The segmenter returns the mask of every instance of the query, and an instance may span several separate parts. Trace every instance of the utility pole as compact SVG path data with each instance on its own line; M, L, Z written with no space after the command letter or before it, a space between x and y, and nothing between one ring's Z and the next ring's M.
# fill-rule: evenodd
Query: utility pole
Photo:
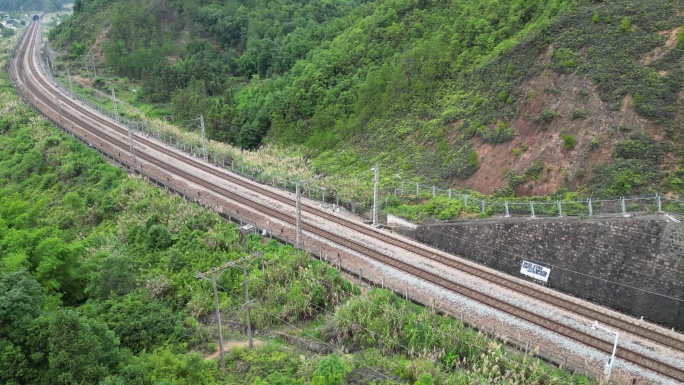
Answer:
M87 56L88 55L84 55L84 62L86 69L86 71L89 78L90 76L90 72L88 67Z
M47 45L48 43L48 48L50 59L50 69L53 69L54 67L54 53L50 45L48 40Z
M45 61L48 66L49 71L53 68L52 57L50 48L49 43L47 40L43 46L43 54Z
M243 262L244 282L243 281L245 296L245 304L242 306L245 308L246 312L247 326L249 342L248 346L251 350L253 347L253 342L251 326L250 305L249 295L248 288L248 280L247 261L247 257L243 258Z
M96 69L94 59L94 54L90 54L89 56L90 56L92 64L93 69L94 77L97 77Z
M216 267L204 273L198 273L196 276L197 279L205 279L213 283L214 300L216 309L219 343L219 347L221 363L221 368L225 371L225 361L224 346L222 332L222 326L218 295L217 284L217 280L220 276L231 264L227 263L218 267ZM210 280L206 277L209 275L212 276Z
M134 150L134 146L132 136L132 125L128 125L128 133L129 145L132 158L134 164L136 163L136 159Z
M67 66L67 73L69 81L70 87L70 88L72 95L75 95L73 89L73 84L69 69Z
M59 120L61 124L62 121L62 112L60 96L59 90L56 95L56 99L58 110L59 116Z
M219 345L221 365L222 370L225 370L225 359L224 346L222 332L222 325L217 286L216 282L218 277L216 273L212 273L212 279L214 298L215 305L216 309L217 321L217 326L219 341Z
M248 276L247 263L248 259L257 256L253 254L243 257L242 259L226 263L217 267L213 268L206 272L196 274L196 279L204 279L213 283L214 299L216 310L218 326L219 348L221 363L221 368L225 371L225 358L223 338L222 334L220 312L217 285L217 280L223 273L227 269L235 266L242 261L244 275L245 303L243 306L246 310L247 326L249 341L249 348L253 348L253 342L251 328L250 308L249 306L253 301L249 301L248 284Z
M302 238L301 223L301 181L296 181L296 239L296 245L298 248L301 243Z
M208 157L206 143L206 136L204 122L203 115L200 115L201 132L202 136L203 157L204 161L208 163Z
M114 88L111 89L113 103L114 107L115 119L117 123L120 121L119 118L119 114L117 101Z
M378 223L378 196L379 174L379 165L376 165L375 167L371 169L374 173L374 182L373 205L373 226L376 226Z

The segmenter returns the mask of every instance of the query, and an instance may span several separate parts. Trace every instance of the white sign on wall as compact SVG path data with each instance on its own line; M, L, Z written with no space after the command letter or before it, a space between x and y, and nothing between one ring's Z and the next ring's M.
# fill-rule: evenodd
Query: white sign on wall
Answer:
M535 279L547 282L550 274L550 268L545 267L528 261L523 261L520 273L529 276Z

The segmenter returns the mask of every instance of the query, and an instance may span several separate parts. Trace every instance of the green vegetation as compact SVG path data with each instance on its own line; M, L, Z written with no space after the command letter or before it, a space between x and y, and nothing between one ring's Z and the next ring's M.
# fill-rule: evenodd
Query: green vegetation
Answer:
M463 203L458 200L441 196L432 198L418 196L410 198L407 203L402 203L398 200L394 200L388 204L384 211L394 214L415 222L420 222L428 219L435 218L441 220L446 220L458 218L465 209Z
M75 1L74 16L49 33L54 45L65 51L93 46L101 31L109 31L103 50L109 71L143 83L136 93L122 90L152 116L173 115L178 122L204 114L209 137L249 149L275 143L312 160L312 173L323 174L342 185L335 191L348 190L349 185L368 185L341 179L358 174L379 162L383 169L423 183L451 186L477 172L481 165L472 144L474 139L493 144L514 140L517 134L511 124L521 117L520 106L533 98L530 92L523 97L521 86L547 68L562 74L574 74L593 80L601 98L616 111L627 96L639 114L665 126L667 137L674 140L682 134L676 113L678 92L683 82L681 43L645 66L642 59L667 39L658 33L683 25L677 3L663 0L648 3L629 0L598 2L548 0L496 2L382 0L374 1L347 0L331 3L320 0L295 5L284 1L236 1L232 3L176 0L172 2L151 1L140 7L132 0ZM591 118L580 108L564 117L549 105L542 105L540 114L530 117L546 130L557 119L585 120ZM368 203L368 194L349 192L343 198ZM551 66L539 59L552 45ZM559 97L563 91L549 87L545 93ZM92 82L110 84L110 76Z
M521 42L529 49L541 52L539 34L555 16L574 7L575 2L548 0L503 3L452 1L447 3L402 1L359 2L349 1L330 3L315 1L301 7L284 3L267 7L265 2L237 2L224 6L182 1L183 16L151 3L149 10L129 5L129 1L76 3L74 17L50 33L55 46L70 46L75 42L91 43L96 35L83 32L81 25L90 23L94 11L112 21L109 44L105 47L108 65L122 75L143 79L142 100L170 102L176 118L185 119L204 112L210 137L254 149L266 139L290 145L304 144L314 157L337 151L342 144L365 152L380 149L364 148L366 143L383 143L382 162L396 165L410 153L416 154L409 165L411 173L436 172L440 178L464 178L474 172L470 139L475 135L495 144L511 140L515 135L507 123L517 113L515 84L539 71L529 53L511 48ZM451 124L464 118L460 136L446 142L442 151L421 151L420 142L436 149ZM191 40L181 47L170 43L185 31L191 31ZM513 49L504 61L498 54ZM408 134L419 132L414 140L406 141ZM462 76L463 83L449 81ZM160 59L168 56L179 60Z
M104 163L97 154L53 130L17 102L5 77L0 79L0 351L0 380L9 383L57 383L318 384L386 382L415 383L543 382L590 383L585 377L574 377L524 356L510 356L502 346L454 321L397 298L391 292L375 289L363 294L336 271L302 253L253 236L241 248L237 229L213 214L158 191ZM300 5L285 1L150 1L76 0L73 15L50 34L54 44L78 62L89 51L103 29L110 32L103 48L107 67L119 75L143 82L137 93L127 80L103 76L91 80L97 89L113 84L152 116L173 115L179 121L205 114L209 136L250 150L268 142L294 147L317 173L326 174L357 201L367 200L369 164L383 164L382 186L396 186L393 171L432 183L467 178L482 164L472 140L495 144L516 138L512 124L520 116L521 85L548 67L538 59L552 44L553 71L591 77L603 99L616 106L629 96L640 115L666 125L669 139L681 135L675 102L683 81L681 32L676 47L645 67L638 61L664 40L657 32L683 24L673 5L665 0L597 2L547 0L496 2L385 0L310 1ZM355 353L319 355L271 340L256 350L233 349L228 355L226 373L202 356L215 349L211 293L206 282L195 279L195 274L253 251L264 255L250 262L251 296L259 299L252 314L257 331L283 330L307 339L322 339ZM655 192L658 186L684 193L684 173L680 170L665 176L660 168L672 147L657 143L649 135L635 134L613 146L612 160L591 170L587 191L597 198ZM385 210L414 220L449 219L481 212L478 203L421 194L406 194L402 199L388 197ZM241 271L228 271L220 278L220 305L231 324L241 324ZM540 159L519 175L511 171L485 214L515 195L515 189L552 171ZM543 129L562 115L545 105L536 119ZM553 214L552 196L544 198L551 204L539 208L538 214ZM572 150L577 139L564 133L563 146ZM225 332L230 338L243 338L239 327ZM588 143L590 152L600 149L598 136ZM342 180L341 175L361 176L366 182ZM571 119L586 119L584 111L572 110ZM554 197L576 199L578 195L561 191ZM561 96L561 89L549 88L546 96ZM518 156L528 149L523 143L513 152Z
M554 111L547 108L542 108L542 109L540 116L536 119L541 123L541 127L543 130L547 129L548 124L557 119L561 118L563 116L558 113Z
M2 25L0 25L0 36L1 34L3 38L8 38L14 36L15 32L15 30L8 28L6 28Z
M561 134L562 139L563 141L563 145L566 150L571 150L575 147L577 140L575 137L569 134L563 133L565 134Z
M664 149L662 145L655 142L648 134L636 134L625 140L618 142L613 150L613 159L610 163L597 166L593 172L591 183L591 190L597 197L609 197L624 196L635 192L642 195L647 194L654 194L663 176L659 168L664 156Z
M587 116L587 115L584 111L577 109L573 109L572 113L571 114L571 119L574 120L584 120Z
M0 191L0 381L9 384L34 383L77 384L129 384L172 383L176 384L359 383L473 383L489 379L531 381L542 378L567 383L588 384L586 378L565 373L525 356L506 355L502 346L454 321L402 300L387 291L374 289L364 296L335 270L303 253L251 235L241 248L238 229L211 213L151 187L106 164L97 153L54 129L19 102L4 75L0 80L0 178L3 182ZM271 340L251 352L237 347L227 354L227 371L219 371L216 362L202 357L215 342L214 328L209 326L214 303L208 283L195 278L195 273L241 257L248 252L259 252L264 256L250 261L250 292L259 301L253 305L253 321L257 331L298 330L306 339L321 339L356 352L352 354L319 355ZM219 278L221 309L230 323L242 324L241 300L242 270L228 270ZM227 338L243 338L241 330L224 328ZM440 354L432 354L436 345Z
M588 150L591 152L598 150L600 146L600 141L599 137L595 137L591 139L588 144Z
M57 11L62 9L64 5L69 4L71 0L23 0L19 1L15 0L0 0L0 10L11 12L19 12L21 8L25 12L35 11L52 12Z
M557 27L559 32L553 43L555 51L568 50L573 53L576 60L575 72L589 76L596 84L603 100L612 103L618 103L625 95L632 94L638 113L655 121L663 123L671 122L674 117L674 103L684 80L684 73L677 63L681 63L682 52L677 48L656 62L648 66L639 65L638 60L654 48L664 43L663 38L655 32L673 28L681 24L675 17L675 3L666 1L645 3L625 1L599 3L563 17ZM606 23L596 23L592 21L591 13L605 15ZM673 69L663 76L658 75L657 67ZM610 24L610 16L622 21L618 27ZM577 35L576 30L583 30L581 37ZM586 55L580 52L588 49Z
M211 293L205 282L196 279L194 274L243 255L244 251L233 246L239 239L237 229L214 215L126 176L123 172L106 164L97 153L65 137L18 103L5 76L0 81L1 120L0 153L0 250L0 322L2 326L0 377L3 383L148 383L156 379L173 379L179 383L213 383L220 380L215 363L189 351L214 340L209 327L199 323L213 308ZM334 271L319 263L314 265L305 255L274 244L261 244L254 238L246 247L263 252L269 284L268 296L263 285L254 284L254 293L262 296L260 306L293 322L317 317L322 312L329 311L355 290ZM219 283L228 292L240 290L242 272L225 273ZM227 317L237 317L240 299L222 293L221 302ZM294 295L306 302L295 309L287 309L287 298ZM257 316L256 326L264 324Z

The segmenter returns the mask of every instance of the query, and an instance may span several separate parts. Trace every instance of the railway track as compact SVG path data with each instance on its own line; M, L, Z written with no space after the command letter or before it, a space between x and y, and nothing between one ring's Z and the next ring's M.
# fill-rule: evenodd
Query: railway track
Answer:
M40 24L35 22L30 25L17 51L17 61L11 68L10 74L17 83L22 78L20 90L28 98L35 101L35 107L56 121L61 121L63 128L71 129L118 149L120 153L128 154L127 128L83 106L69 98L57 98L50 96L59 93L57 86L50 81L38 63L36 39L40 31ZM596 310L582 306L563 297L539 291L519 280L492 273L439 252L307 205L303 205L302 210L309 214L345 227L453 268L464 271L474 276L600 322L642 337L679 351L684 351L683 341ZM136 152L137 157L158 168L202 187L229 200L251 207L266 215L291 225L295 223L294 218L289 214L231 191L203 177L203 173L217 177L290 207L294 206L294 199L280 194L271 189L247 180L170 149L158 142L140 135L134 135L135 144L154 151L148 152ZM612 352L612 344L603 340L536 314L523 310L447 279L393 258L355 240L343 237L331 231L303 222L302 229L341 246L372 258L396 269L423 279L450 291L472 299L607 353ZM684 371L627 349L619 348L617 356L680 382L684 382ZM201 172L194 173L176 165L181 162ZM163 156L174 161L164 160Z

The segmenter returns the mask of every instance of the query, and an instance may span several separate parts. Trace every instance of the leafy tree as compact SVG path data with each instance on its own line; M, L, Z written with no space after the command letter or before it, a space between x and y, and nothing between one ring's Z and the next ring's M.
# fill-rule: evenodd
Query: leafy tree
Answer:
M193 77L186 88L179 89L174 92L171 98L172 105L175 112L175 118L178 120L186 120L195 119L210 108L206 96L206 88L204 82Z
M69 50L69 54L72 59L75 59L81 56L86 52L87 48L86 44L78 42L74 42L71 46Z
M27 271L21 271L9 273L0 271L0 338L22 345L26 337L26 329L33 319L38 317L41 313L41 308L43 299L42 288L37 281L30 276Z
M85 292L91 297L107 300L111 295L118 296L124 296L135 289L140 275L140 262L135 258L125 255L108 255L91 267L95 272Z
M100 318L119 336L122 346L129 348L136 354L144 350L152 351L155 347L167 344L180 344L188 341L189 333L183 325L183 311L175 310L165 305L162 301L151 299L146 293L132 292L123 297L111 297L101 305Z
M42 287L24 270L8 273L0 271L0 382L11 384L24 383L30 367L29 357L32 352L26 348L26 342L29 332L29 326L41 313L41 307L43 300Z
M121 358L118 347L119 343L115 335L102 322L84 317L72 310L59 310L36 319L31 325L29 332L28 345L31 352L32 374L36 381L42 383L65 384L81 384L96 383L105 378L117 367Z
M35 277L49 292L61 298L68 304L74 304L82 299L86 281L80 270L80 259L84 249L83 245L77 243L70 245L64 242L61 238L50 237L41 241L36 247L31 259L35 267Z
M24 351L23 351L21 346L14 344L10 341L0 338L0 380L5 384L11 385L24 383L25 379L30 368L30 364Z

